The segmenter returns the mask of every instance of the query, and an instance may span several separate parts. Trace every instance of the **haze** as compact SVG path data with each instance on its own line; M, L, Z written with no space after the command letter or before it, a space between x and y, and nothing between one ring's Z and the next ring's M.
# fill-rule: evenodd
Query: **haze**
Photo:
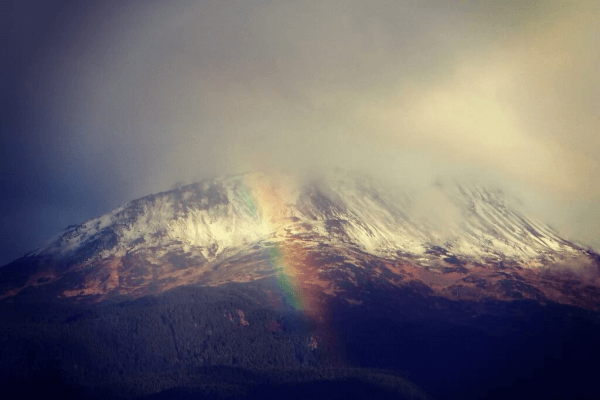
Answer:
M28 0L8 2L9 12L3 16L2 85L1 143L2 219L0 266L26 253L68 225L83 222L135 198L207 177L258 169L305 174L337 167L365 170L397 184L429 184L438 177L467 179L508 188L527 203L529 208L568 237L600 249L600 82L599 78L600 3L596 1L228 1L105 1L94 7L82 1L45 2Z

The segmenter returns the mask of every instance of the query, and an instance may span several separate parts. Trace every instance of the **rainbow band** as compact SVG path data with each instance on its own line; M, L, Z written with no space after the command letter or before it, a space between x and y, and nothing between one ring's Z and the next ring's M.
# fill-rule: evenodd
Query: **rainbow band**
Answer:
M246 174L239 190L235 192L237 197L239 192L238 200L243 206L247 214L254 219L260 219L265 224L269 225L272 231L276 231L281 225L282 220L287 218L287 208L285 199L289 198L282 188L271 185L255 176L250 177ZM268 252L269 262L277 272L277 284L286 295L286 302L296 310L308 311L306 297L303 289L296 278L297 272L291 264L300 264L292 262L299 257L285 240L281 242L271 242Z

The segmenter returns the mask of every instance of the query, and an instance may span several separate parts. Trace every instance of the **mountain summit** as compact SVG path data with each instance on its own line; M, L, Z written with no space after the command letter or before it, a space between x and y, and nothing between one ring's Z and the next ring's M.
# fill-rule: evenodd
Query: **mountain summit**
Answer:
M77 226L70 226L46 245L0 269L0 298L8 298L20 295L39 295L93 302L160 293L182 285L218 286L228 282L248 282L271 276L282 276L305 293L305 303L320 302L324 297L339 296L351 302L360 302L360 294L371 284L398 287L419 287L425 292L458 300L531 298L541 302L550 301L596 309L600 301L599 255L563 238L547 225L519 210L500 190L455 184L436 184L422 192L393 189L368 176L337 172L325 178L299 181L286 177L254 173L211 179L141 198Z

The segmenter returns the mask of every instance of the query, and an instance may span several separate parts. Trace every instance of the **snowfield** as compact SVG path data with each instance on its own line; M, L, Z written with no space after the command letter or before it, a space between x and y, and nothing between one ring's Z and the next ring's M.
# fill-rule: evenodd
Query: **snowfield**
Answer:
M289 178L277 179L258 172L213 179L135 200L104 215L67 229L54 240L28 256L69 256L84 248L99 249L103 258L142 248L159 248L176 244L184 251L199 251L206 260L215 260L225 253L230 254L266 240L292 240L306 236L357 246L366 252L381 256L393 256L399 252L422 257L433 246L442 248L449 254L473 257L477 259L510 259L526 266L536 266L540 261L574 257L581 254L582 248L562 238L548 226L510 205L501 191L486 188L455 185L434 186L424 194L392 189L366 176L355 177L347 173L330 174L327 178L300 184Z

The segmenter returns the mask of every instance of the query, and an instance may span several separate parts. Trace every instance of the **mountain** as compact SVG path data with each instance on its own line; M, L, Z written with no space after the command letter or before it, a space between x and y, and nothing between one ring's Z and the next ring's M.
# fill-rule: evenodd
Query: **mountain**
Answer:
M137 199L104 215L66 229L42 247L0 269L0 371L6 386L34 396L45 392L45 385L72 397L133 398L268 398L429 398L425 391L437 398L573 398L591 396L599 390L594 366L600 357L600 255L566 239L526 212L516 199L498 189L446 182L419 189L396 188L364 174L336 171L314 179L255 173L216 178Z
M597 308L600 297L598 273L598 255L561 237L547 225L523 213L502 191L476 187L436 184L423 193L395 191L365 175L353 175L339 171L322 179L298 183L289 178L255 173L208 180L133 201L102 216L68 228L46 245L0 270L0 292L5 299L31 287L60 298L96 301L123 296L140 296L159 293L182 285L195 284L215 286L230 282L247 282L278 274L288 275L302 285L317 286L330 295L339 294L346 282L375 281L400 286L413 282L423 284L437 294L455 299L526 298Z

